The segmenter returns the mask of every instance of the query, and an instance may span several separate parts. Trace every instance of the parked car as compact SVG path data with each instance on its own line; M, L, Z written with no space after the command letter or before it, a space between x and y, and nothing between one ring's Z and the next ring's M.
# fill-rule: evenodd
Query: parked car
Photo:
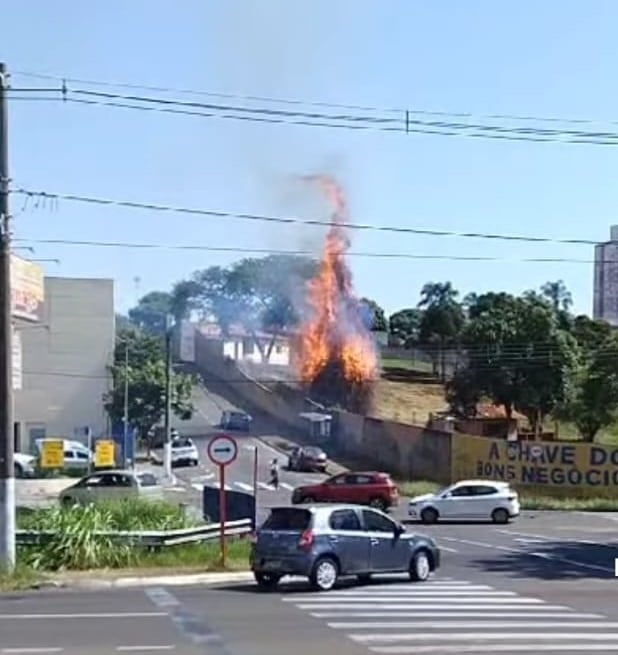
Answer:
M328 460L326 454L322 449L312 446L304 447L296 446L290 453L288 461L288 469L291 470L311 472L315 471L326 472Z
M35 475L36 465L36 459L34 456L27 454L15 452L14 455L14 473L16 478L21 478L32 477Z
M384 511L399 504L399 490L387 473L371 472L348 472L336 475L318 484L303 486L294 489L292 496L292 504L322 502L349 503L372 506Z
M137 472L129 470L110 470L86 476L73 485L63 490L59 497L60 503L64 505L85 505L102 501L121 500L131 498L143 498L157 500L163 498L163 490L155 476L147 472Z
M94 456L87 446L77 441L62 439L64 446L64 468L69 469L80 469L87 470L90 465L94 460ZM36 458L40 459L42 453L44 441L57 441L56 439L46 438L42 438L35 441L35 446Z
M233 411L227 410L222 412L220 423L221 428L229 430L235 430L249 432L251 427L252 417L248 414L246 412L234 410Z
M254 536L250 556L250 565L257 584L264 588L273 587L286 575L307 577L314 588L324 591L331 590L342 576L357 576L358 582L367 582L373 574L394 573L407 573L412 581L424 581L440 566L440 550L433 539L407 532L404 526L378 510L352 505L338 504L334 505L312 505L306 508L290 507L273 507L269 516Z
M199 453L197 448L194 443L190 438L179 436L172 440L171 449L172 465L179 466L186 465L195 466L199 466Z
M518 516L520 512L520 503L518 493L506 482L501 482L486 480L464 480L445 488L434 494L427 494L410 499L408 507L409 516L419 519L424 523L436 523L439 519L454 520L491 520L496 523L507 523L512 519Z

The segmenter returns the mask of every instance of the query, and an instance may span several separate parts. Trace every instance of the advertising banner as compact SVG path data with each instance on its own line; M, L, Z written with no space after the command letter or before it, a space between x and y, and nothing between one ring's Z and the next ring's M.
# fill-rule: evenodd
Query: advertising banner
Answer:
M11 289L12 317L31 322L41 322L43 318L44 300L44 272L42 266L11 254Z
M475 478L500 480L512 483L515 487L524 489L528 488L539 494L579 496L618 497L618 447L569 442L511 441L460 435L452 435L452 481Z
M42 442L41 457L40 463L42 468L49 469L60 469L64 468L64 440L54 440L50 439Z

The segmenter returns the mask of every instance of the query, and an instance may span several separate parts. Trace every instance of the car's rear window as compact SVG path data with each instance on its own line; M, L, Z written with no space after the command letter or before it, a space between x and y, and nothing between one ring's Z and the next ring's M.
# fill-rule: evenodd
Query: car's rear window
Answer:
M173 443L173 447L178 448L182 448L191 447L193 446L193 442L188 438L177 438Z
M308 510L295 508L278 508L272 510L270 515L262 526L262 529L269 530L293 530L304 531L310 526L312 515Z
M304 451L307 456L314 457L319 457L322 455L322 451L318 448L309 447L304 449Z

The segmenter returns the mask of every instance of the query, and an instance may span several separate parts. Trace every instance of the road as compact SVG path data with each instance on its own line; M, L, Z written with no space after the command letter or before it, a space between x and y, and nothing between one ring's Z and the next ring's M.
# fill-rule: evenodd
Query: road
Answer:
M290 581L271 593L259 592L253 585L241 584L213 587L158 587L101 592L62 591L0 595L0 655L104 653L157 653L227 655L313 655L317 652L335 652L339 655L397 654L434 655L534 653L580 654L596 652L618 654L618 581L613 574L613 560L618 554L618 520L608 515L528 513L511 525L437 525L421 529L435 537L443 549L443 567L428 583L412 584L404 577L378 577L368 586L345 582L332 593L312 593L303 582Z
M235 462L226 469L226 489L254 493L255 459L257 451L257 494L258 504L262 509L276 504L286 504L290 502L292 490L297 486L319 482L327 477L322 474L292 472L285 470L287 457L258 438L282 436L289 439L290 434L284 434L281 426L267 416L256 416L250 434L232 432L239 446L239 454ZM218 387L216 383L210 381L207 387L200 386L195 391L192 399L196 410L191 422L175 422L174 426L183 434L191 435L199 450L201 458L199 467L178 467L173 470L178 483L170 495L175 500L200 508L203 486L219 487L218 470L208 459L207 446L214 433L221 431L218 427L222 411L244 408L232 403L230 394L225 387ZM280 486L277 491L269 485L269 463L277 457L280 467Z

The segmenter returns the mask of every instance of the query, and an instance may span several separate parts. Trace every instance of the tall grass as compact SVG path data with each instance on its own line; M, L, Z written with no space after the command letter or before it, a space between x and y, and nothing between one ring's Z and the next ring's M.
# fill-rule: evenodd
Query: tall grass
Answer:
M98 568L115 568L138 565L148 553L147 549L116 541L111 537L95 533L113 531L168 530L189 527L196 524L185 517L181 508L166 502L152 502L132 499L124 501L69 507L57 507L18 514L18 528L35 531L52 531L54 535L39 544L20 548L19 558L24 564L37 570L55 571L65 569L80 570ZM174 557L170 551L169 557Z

